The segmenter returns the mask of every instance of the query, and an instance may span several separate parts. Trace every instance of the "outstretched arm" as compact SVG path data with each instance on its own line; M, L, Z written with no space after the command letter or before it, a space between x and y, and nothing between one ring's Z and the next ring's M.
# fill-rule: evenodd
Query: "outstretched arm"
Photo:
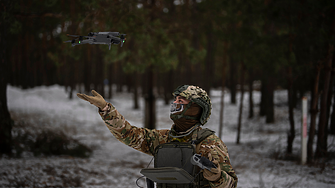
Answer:
M153 156L155 147L163 143L167 142L168 138L168 130L161 130L142 128L130 125L130 124L116 109L112 104L108 103L108 107L99 112L100 115L104 121L106 126L115 137L121 142L137 150L145 153Z
M150 155L154 155L154 150L157 145L167 142L168 138L168 130L154 130L132 126L130 124L116 109L111 103L107 103L101 95L96 92L97 91L92 90L92 94L95 96L90 96L83 94L78 93L77 96L82 99L87 101L99 108L99 113L105 123L105 124L110 131L118 140L131 147L137 150L145 153Z

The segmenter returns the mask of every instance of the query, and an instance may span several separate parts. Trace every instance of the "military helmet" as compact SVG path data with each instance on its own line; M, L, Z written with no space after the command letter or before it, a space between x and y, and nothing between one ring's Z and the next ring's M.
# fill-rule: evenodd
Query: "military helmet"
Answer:
M182 85L178 87L177 87L173 93L172 94L174 97L179 96L185 97L187 99L199 105L202 109L202 114L200 118L200 123L203 125L207 122L211 114L211 110L212 106L210 99L206 91L197 86L189 85Z

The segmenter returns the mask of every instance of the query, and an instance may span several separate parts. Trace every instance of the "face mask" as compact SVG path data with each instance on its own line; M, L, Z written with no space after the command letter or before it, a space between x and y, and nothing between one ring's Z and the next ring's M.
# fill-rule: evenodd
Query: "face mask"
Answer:
M193 126L198 123L202 113L202 108L198 105L195 103L191 102L187 104L178 104L174 103L175 107L171 108L170 118L172 119L175 125L175 127L176 131L181 132L182 132L186 131Z

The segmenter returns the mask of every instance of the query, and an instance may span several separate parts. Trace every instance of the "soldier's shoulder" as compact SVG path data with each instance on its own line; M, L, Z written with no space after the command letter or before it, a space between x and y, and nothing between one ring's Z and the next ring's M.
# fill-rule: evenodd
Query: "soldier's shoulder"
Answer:
M212 134L208 136L203 140L201 144L217 145L222 144L223 144L222 140L217 136L213 133L214 134Z

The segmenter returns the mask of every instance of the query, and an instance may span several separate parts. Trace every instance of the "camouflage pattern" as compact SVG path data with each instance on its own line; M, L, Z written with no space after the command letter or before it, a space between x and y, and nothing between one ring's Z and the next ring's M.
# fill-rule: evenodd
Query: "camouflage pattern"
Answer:
M212 104L211 106L211 101L206 91L197 86L189 85L183 85L181 86L180 86L172 93L174 97L179 96L177 95L184 97L189 100L190 100L195 103L202 107L203 111L202 115L200 119L200 122L203 126L209 119L211 114L211 110Z
M210 182L211 187L225 187L229 188L232 187L236 187L237 183L237 177L230 163L230 161L227 147L226 146L222 141L221 139L214 135L210 135L212 136L207 137L204 141L200 143L200 148L198 153L202 153L202 156L206 156L207 158L215 163L216 160L220 167L221 171L221 178L214 182ZM215 176L215 174L212 175Z
M130 125L120 113L109 103L107 111L100 111L99 113L105 123L107 127L114 136L121 142L137 150L142 152L153 156L155 147L166 142L170 142L168 135L170 130L153 130L145 128L140 128ZM228 152L228 150L224 143L215 135L211 135L205 139L199 144L197 146L197 153L200 153L215 163L219 165L221 171L216 172L206 171L205 177L209 182L210 187L223 188L231 188L237 186L237 177L230 163ZM221 173L218 179L214 178L219 174L216 173ZM204 177L203 173L199 174L202 178Z

